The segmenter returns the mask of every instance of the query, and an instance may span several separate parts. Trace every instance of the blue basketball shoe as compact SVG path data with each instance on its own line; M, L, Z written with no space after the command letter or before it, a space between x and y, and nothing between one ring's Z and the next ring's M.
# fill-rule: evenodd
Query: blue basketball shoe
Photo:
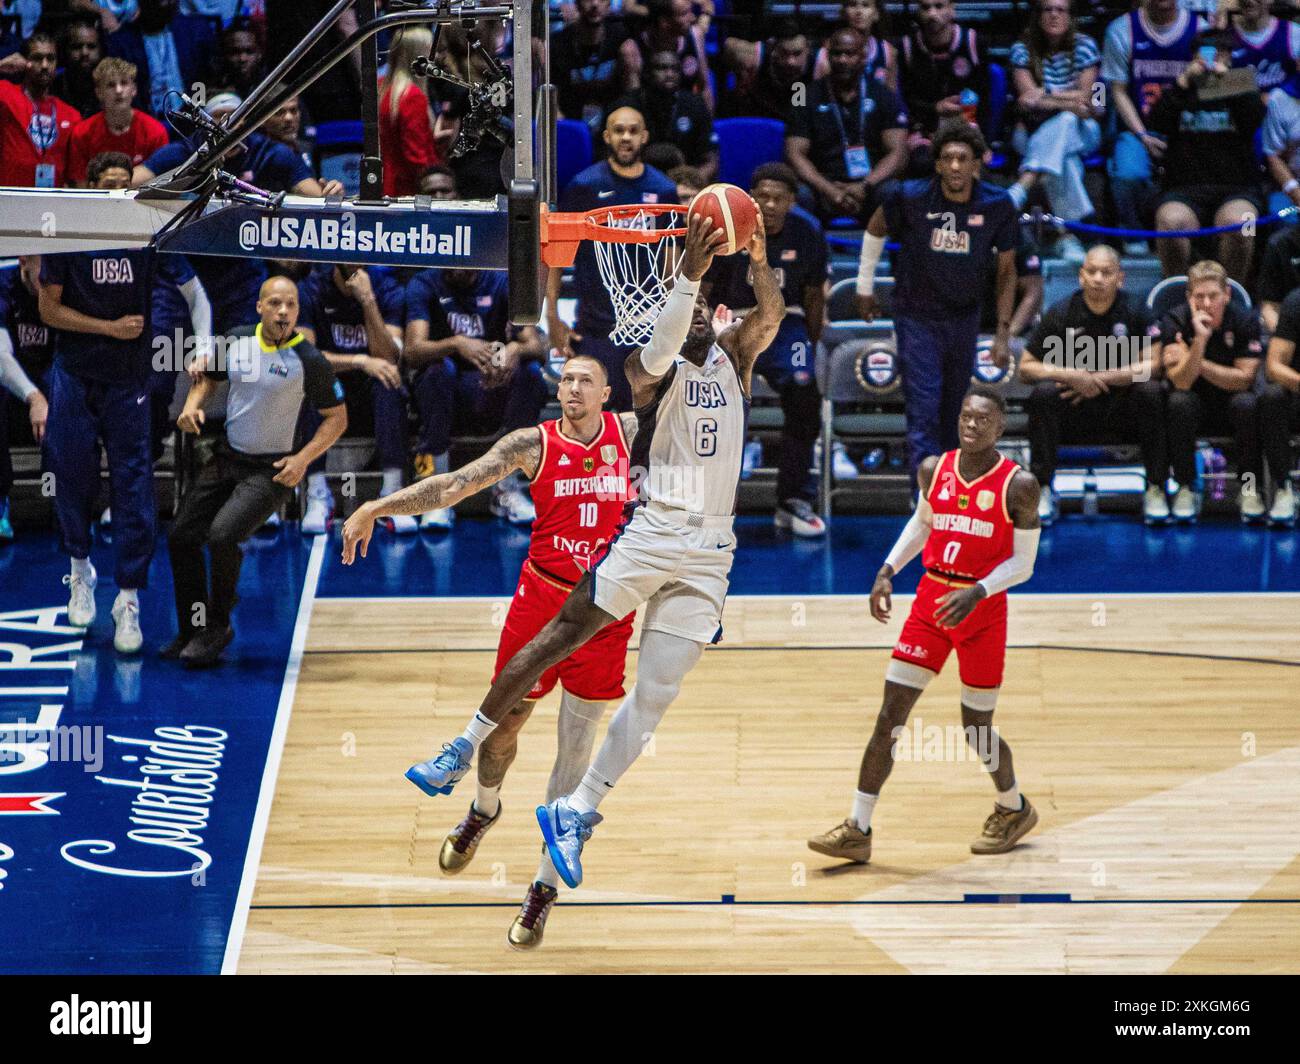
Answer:
M405 777L430 796L448 795L470 769L474 752L470 743L461 736L449 744L444 744L442 752L434 758L413 766L405 773Z
M582 880L581 854L584 843L591 837L594 827L604 819L595 811L580 814L571 807L565 798L560 798L550 804L537 807L536 815L550 859L560 877L569 888L577 888Z

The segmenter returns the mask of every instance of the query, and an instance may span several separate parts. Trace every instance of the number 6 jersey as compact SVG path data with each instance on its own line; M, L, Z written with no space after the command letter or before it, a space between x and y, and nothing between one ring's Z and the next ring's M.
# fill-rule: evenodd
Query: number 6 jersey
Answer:
M962 478L958 468L959 450L945 452L938 460L926 498L933 512L931 531L926 541L922 557L924 569L939 576L975 581L981 579L1012 555L1014 544L1013 523L1008 509L1007 496L1011 480L1020 467L1003 455L987 473L968 483Z
M645 477L640 491L644 500L693 513L721 517L734 515L749 405L732 362L720 346L713 345L702 368L679 356L661 381L652 402L637 410L638 428L633 444L632 465L635 477Z

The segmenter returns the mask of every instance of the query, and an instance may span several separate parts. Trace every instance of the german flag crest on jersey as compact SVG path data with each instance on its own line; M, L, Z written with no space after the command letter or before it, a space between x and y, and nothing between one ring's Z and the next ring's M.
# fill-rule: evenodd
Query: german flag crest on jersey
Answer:
M967 494L960 494L958 497L958 510L964 510L968 509L970 502L970 496Z
M583 458L583 466L584 472L590 472L594 470L594 457L588 456Z

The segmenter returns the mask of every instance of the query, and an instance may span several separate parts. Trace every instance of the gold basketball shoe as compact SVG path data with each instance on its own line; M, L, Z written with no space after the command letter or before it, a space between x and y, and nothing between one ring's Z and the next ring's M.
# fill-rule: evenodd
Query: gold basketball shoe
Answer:
M1027 798L1022 795L1022 808L1017 811L1006 810L996 805L993 812L986 820L981 834L970 846L971 852L977 854L1000 854L1012 850L1019 840L1037 825L1038 814Z
M439 854L439 866L444 874L455 875L465 868L471 861L482 838L500 817L502 809L500 805L495 816L488 818L479 813L471 802L470 810L462 820L445 838Z
M508 931L508 944L513 950L533 950L541 944L548 915L558 896L557 889L546 884L534 881L529 887L519 913L515 918Z
M864 833L852 819L847 819L842 823L824 834L810 838L807 843L808 847L815 852L836 858L864 864L869 863L871 854L872 840L870 829Z

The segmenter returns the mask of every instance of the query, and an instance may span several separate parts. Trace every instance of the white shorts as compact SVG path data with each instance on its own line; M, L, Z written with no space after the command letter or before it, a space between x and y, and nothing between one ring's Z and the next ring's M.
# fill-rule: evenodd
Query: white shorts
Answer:
M721 620L736 543L731 517L705 517L699 526L684 512L649 505L638 508L607 554L593 570L591 586L592 602L614 617L623 617L648 601L642 628L660 631L702 643L717 643L722 635Z

